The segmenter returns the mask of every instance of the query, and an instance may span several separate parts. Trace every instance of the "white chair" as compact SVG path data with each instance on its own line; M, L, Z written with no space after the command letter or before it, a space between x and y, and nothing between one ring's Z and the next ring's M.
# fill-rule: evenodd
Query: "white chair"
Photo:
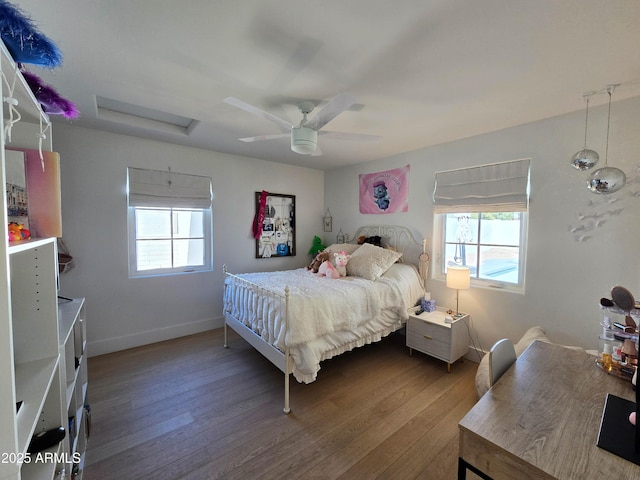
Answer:
M513 343L509 339L505 338L496 342L492 347L489 353L489 366L490 386L494 385L497 381L516 360L516 355Z

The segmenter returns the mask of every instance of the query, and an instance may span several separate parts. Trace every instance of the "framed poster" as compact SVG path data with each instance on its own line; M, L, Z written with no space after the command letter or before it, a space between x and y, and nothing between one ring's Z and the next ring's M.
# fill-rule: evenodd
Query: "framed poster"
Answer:
M256 245L255 258L265 258L289 256L295 256L296 252L295 239L295 195L289 195L264 192L255 192L256 218L259 222L255 233Z
M360 185L359 194L360 213L367 214L382 214L408 211L408 202L409 180L410 164L406 166L390 170L369 174L363 174L359 175L359 181Z

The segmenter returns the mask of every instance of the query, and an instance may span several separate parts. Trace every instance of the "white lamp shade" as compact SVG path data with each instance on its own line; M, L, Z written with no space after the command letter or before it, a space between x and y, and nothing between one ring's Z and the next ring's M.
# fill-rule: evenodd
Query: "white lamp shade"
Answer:
M446 281L446 286L453 289L470 289L470 269L467 267L450 266L447 268Z

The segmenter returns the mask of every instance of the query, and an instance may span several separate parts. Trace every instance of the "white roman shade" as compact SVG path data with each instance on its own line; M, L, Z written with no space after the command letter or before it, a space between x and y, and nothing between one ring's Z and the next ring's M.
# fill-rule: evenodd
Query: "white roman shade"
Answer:
M211 178L207 177L173 172L143 169L128 167L128 194L129 206L143 207L180 208L211 208L212 192Z
M506 212L524 212L528 211L530 159L519 160L441 172L437 172L433 197L434 213L438 214L449 213Z

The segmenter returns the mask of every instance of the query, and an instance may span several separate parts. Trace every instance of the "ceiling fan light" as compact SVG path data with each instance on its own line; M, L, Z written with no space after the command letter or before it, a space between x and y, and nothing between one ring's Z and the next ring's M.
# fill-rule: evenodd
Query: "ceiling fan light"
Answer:
M291 133L291 150L300 154L311 154L316 152L317 148L317 131L307 127L301 126L293 127Z

